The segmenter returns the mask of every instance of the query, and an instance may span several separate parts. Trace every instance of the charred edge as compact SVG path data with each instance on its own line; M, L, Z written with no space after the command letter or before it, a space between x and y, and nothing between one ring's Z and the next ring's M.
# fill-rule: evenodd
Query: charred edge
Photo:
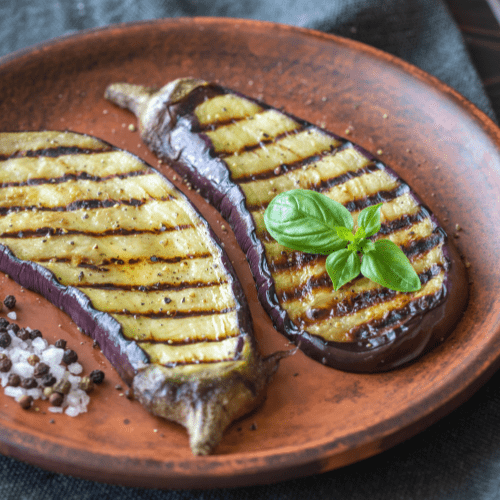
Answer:
M59 146L61 147L47 148L36 150L20 150L10 155L0 155L0 161L5 161L10 159L28 157L48 157L53 158L65 155L85 155L96 154L114 151L117 150L111 146L97 149L81 148L77 146Z
M164 232L179 231L191 228L191 225L181 225L173 227L168 227L164 226L158 230L136 229L126 229L120 228L112 230L107 230L99 233L87 231L69 230L61 228L46 227L33 230L29 230L10 233L4 233L0 235L3 238L18 238L20 239L40 237L83 235L93 237L102 237L118 235L126 236L130 235L147 234L160 234Z
M227 279L218 281L208 282L203 282L199 281L195 282L182 282L177 284L169 283L161 283L159 282L149 286L139 285L121 285L113 283L97 283L95 284L85 283L74 285L79 288L86 288L110 290L115 290L136 291L143 292L183 290L193 288L201 288L224 285L228 283Z
M399 324L403 324L410 319L437 306L443 301L447 294L447 290L446 286L442 286L436 293L425 295L414 300L401 309L391 311L384 317L380 319L367 322L352 329L349 333L350 341L361 341L384 335L384 330Z
M237 307L230 307L222 309L199 310L181 311L176 310L156 312L135 312L127 310L107 310L106 312L110 314L117 314L126 316L141 317L146 317L152 319L178 319L195 317L226 314L235 311Z
M333 317L337 318L354 314L361 310L389 301L396 296L399 292L385 288L376 288L348 296L344 300L327 304L324 307L311 309L299 317L295 321L300 328L305 328L316 323ZM443 271L444 267L436 264L424 272L418 275L422 286L438 275Z
M153 172L146 170L140 170L125 173L113 174L103 177L91 175L86 172L80 172L76 174L67 174L60 177L50 178L33 178L23 182L5 182L1 184L0 188L31 186L36 186L46 184L59 184L71 181L92 181L97 183L101 182L105 182L112 179L122 179L150 174Z

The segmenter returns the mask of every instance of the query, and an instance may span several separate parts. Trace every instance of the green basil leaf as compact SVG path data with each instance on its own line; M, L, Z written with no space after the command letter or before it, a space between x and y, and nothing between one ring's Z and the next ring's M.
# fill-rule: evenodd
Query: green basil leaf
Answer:
M272 200L264 213L264 222L268 231L277 242L286 247L304 252L322 254L327 255L345 246L345 242L337 234L336 227L342 226L352 230L354 224L350 212L342 205L315 191L303 190L292 190L280 194Z
M380 211L382 203L372 206L368 207L361 211L358 217L357 223L359 227L364 229L365 233L365 237L369 237L375 234L379 231L381 227L380 216Z
M364 228L362 227L358 227L357 232L356 230L354 241L358 242L364 239L366 235L366 232Z
M355 236L354 236L350 230L344 227L339 226L335 228L337 233L338 237L345 241L354 241Z
M400 248L390 240L386 239L381 239L374 242L375 249L363 254L361 265L361 271L364 276L381 285L396 291L407 292L419 290L421 286L420 280L408 259Z
M375 250L375 245L373 241L366 239L361 243L361 251L365 254L367 253Z
M334 290L337 290L345 284L358 276L360 272L361 265L359 256L355 253L348 250L347 248L343 250L339 250L329 255L326 261L326 269L333 283Z

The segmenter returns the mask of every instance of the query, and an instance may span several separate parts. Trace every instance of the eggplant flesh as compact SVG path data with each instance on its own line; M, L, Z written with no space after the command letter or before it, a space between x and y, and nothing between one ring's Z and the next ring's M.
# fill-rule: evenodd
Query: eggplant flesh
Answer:
M365 150L349 141L285 112L216 84L192 78L183 78L171 82L159 90L139 85L116 83L107 88L105 98L137 114L142 138L151 150L186 178L214 205L229 222L242 249L247 255L261 301L277 328L314 359L338 369L357 372L385 371L409 362L444 339L454 328L466 306L468 291L466 272L457 252L431 212L419 200L413 191L389 168ZM280 193L295 188L316 190L343 204L352 213L355 223L360 210L383 201L381 213L382 229L375 237L389 238L401 247L410 260L421 280L422 289L411 293L393 292L362 277L353 280L335 293L325 268L325 256L306 254L284 248L271 238L263 224L263 212L271 200Z
M70 315L83 332L93 338L127 384L131 386L134 397L153 414L179 423L187 429L193 454L207 454L213 451L231 422L252 410L264 400L268 382L276 370L282 353L263 358L257 349L248 306L240 284L228 260L207 223L184 195L165 178L138 158L90 136L67 132L46 132L0 133L0 269L26 288L36 291Z

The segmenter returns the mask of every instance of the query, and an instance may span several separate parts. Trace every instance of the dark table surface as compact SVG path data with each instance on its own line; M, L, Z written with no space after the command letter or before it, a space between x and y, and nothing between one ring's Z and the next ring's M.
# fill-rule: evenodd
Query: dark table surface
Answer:
M489 0L490 4L485 0L445 0L461 31L474 64L480 76L486 91L494 109L496 115L500 120L500 25L493 12L495 10L497 16L500 16L500 2L496 0Z
M477 499L481 500L500 499L500 373L497 372L476 394L451 414L417 436L377 456L345 468L320 475L277 484L232 490L194 491L159 491L137 490L95 483L47 472L6 457L0 457L0 500L48 500L63 498L68 500L147 499L185 500L249 499L254 497L284 499L308 498L363 499L438 499L442 500ZM486 0L444 0L463 35L471 60L479 75L496 117L500 120L500 26ZM17 34L14 43L5 45L7 53L58 35L47 28L25 34L25 38ZM13 16L12 22L22 26L23 19L16 9L17 0L7 0ZM133 6L132 0L112 1L106 3L113 8L120 3ZM75 12L84 11L85 3L74 0ZM162 4L162 0L148 0L143 3L149 7ZM57 7L60 2L46 0L47 4ZM31 2L20 2L27 5L23 15L31 7ZM186 0L186 5L196 5L196 0ZM33 1L33 10L42 3ZM75 16L75 25L78 30L78 20Z

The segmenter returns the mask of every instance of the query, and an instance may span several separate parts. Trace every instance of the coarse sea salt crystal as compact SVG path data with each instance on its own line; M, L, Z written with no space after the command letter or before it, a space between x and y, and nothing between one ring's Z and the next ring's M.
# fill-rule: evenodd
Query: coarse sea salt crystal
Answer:
M53 406L48 408L48 411L54 413L63 413L63 408L61 407L55 407Z
M50 366L55 365L59 365L61 362L64 355L64 351L63 349L50 346L46 350L41 353L41 360Z
M7 386L4 391L5 395L16 398L18 398L24 395L26 391L25 389L18 387Z
M16 312L12 311L8 313L7 312L7 317L10 319L15 320L17 319L17 315Z
M44 339L40 337L36 337L32 342L32 347L34 348L35 352L40 352L44 351L47 347L48 346L48 342Z
M22 362L13 363L12 369L11 371L18 374L20 376L24 378L32 377L34 373L34 367L32 366L28 363L20 361Z
M61 380L66 372L66 370L63 366L57 365L49 365L50 367L50 373L55 377L57 381Z
M80 412L79 408L72 406L68 406L65 411L65 414L72 417L76 417Z
M77 362L68 365L68 370L71 374L75 375L79 375L83 370L83 368L81 364Z
M37 388L32 388L34 389L28 389L26 392L27 395L32 396L34 400L39 399L42 397L42 392L41 390Z

